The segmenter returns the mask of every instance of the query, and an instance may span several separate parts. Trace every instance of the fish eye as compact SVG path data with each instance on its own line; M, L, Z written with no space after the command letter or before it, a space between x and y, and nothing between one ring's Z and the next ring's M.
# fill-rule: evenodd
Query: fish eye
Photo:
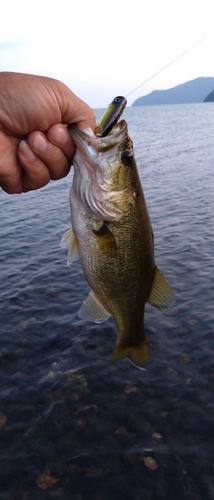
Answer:
M121 159L125 167L126 166L131 166L133 159L133 152L130 150L125 150L121 155Z

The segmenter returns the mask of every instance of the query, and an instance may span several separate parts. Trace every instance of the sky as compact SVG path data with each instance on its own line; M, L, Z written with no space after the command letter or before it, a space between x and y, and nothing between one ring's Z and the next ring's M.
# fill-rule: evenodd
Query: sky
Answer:
M214 30L211 0L146 0L109 0L105 2L98 0L37 0L33 2L22 0L8 0L1 5L0 52L0 71L10 71L43 75L61 80L74 92L93 108L106 108L116 95L126 95L201 39ZM147 94L154 90L167 89L200 76L214 76L214 33L189 52L130 95L127 100L129 106L139 97Z

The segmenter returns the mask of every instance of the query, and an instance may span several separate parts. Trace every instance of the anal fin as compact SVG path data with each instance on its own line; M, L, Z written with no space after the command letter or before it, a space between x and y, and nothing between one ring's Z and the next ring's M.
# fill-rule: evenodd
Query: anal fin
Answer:
M78 313L79 318L84 319L95 322L96 323L101 323L105 321L110 317L110 313L105 309L96 297L94 293L91 291L79 310Z
M157 308L161 310L166 310L174 301L174 296L172 291L168 283L162 274L159 270L157 266L156 265L155 270L154 278L151 291L148 299L147 302Z

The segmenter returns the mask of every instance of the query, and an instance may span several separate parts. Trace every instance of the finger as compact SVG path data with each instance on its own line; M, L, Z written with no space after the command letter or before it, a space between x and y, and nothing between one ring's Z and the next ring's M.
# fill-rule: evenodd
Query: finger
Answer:
M22 180L23 174L21 165L17 157L17 151L19 143L19 139L11 137L6 134L0 130L0 186L6 193L10 194L21 193L22 191Z
M64 153L61 148L54 144L49 141L45 134L39 131L35 131L28 135L27 141L28 145L32 151L48 169L52 180L56 180L62 178L68 174L70 168L71 162ZM70 137L64 148L69 156L73 157L73 147Z
M93 132L95 131L96 123L96 119L95 115L93 111L85 102L78 98L78 103L76 100L74 104L78 107L74 107L73 116L71 122L67 119L66 123L75 123L79 128L84 130L85 129L89 127L91 128Z
M50 127L46 133L46 136L50 142L54 145L59 147L63 152L70 162L71 164L72 162L75 151L75 145L68 130L66 126L61 124L54 124L54 125Z
M45 186L51 179L50 171L43 161L35 155L25 140L22 140L19 145L18 152L17 152L20 163L21 164L23 173L22 178L22 191L25 192L38 189Z
M62 116L62 122L66 124L75 123L79 128L84 129L90 127L94 132L96 124L96 120L94 112L86 103L79 98L65 85L58 81L56 82L57 90L56 95L58 100Z

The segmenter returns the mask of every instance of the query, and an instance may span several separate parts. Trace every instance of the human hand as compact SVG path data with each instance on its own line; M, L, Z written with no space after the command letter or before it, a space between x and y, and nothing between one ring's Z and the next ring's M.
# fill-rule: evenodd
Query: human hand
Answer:
M9 194L25 192L43 187L51 180L60 179L68 174L75 151L75 146L65 124L74 123L79 127L83 129L88 127L95 128L95 117L91 108L74 94L71 90L60 81L45 77L15 73L0 73L0 186Z

